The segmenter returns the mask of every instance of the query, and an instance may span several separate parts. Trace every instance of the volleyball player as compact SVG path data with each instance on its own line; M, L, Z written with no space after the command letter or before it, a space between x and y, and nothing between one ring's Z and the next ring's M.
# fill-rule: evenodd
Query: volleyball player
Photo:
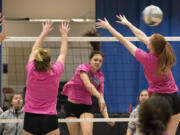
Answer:
M107 111L107 108L105 102L103 93L104 91L104 77L103 73L99 70L101 68L104 58L104 54L101 52L97 51L93 51L90 55L88 64L86 63L79 65L74 74L73 78L67 83L65 85L63 89L62 94L68 96L68 100L64 108L66 116L66 119L74 119L81 118L79 119L89 118L93 118L94 116L92 110L92 104L91 95L95 96L98 100L100 110L104 118L109 118ZM80 135L82 132L82 135L92 135L93 133L93 122L89 122L83 121L85 122L67 122L67 124L70 135ZM115 122L109 122L110 125L113 126Z
M59 51L59 55L55 64L51 66L51 60L50 53L49 49L45 49L41 48L42 44L43 41L48 33L53 30L52 26L53 22L47 22L42 24L43 28L43 29L39 37L33 46L30 54L28 63L26 67L27 73L27 86L25 98L25 103L24 110L25 114L24 123L24 129L23 134L26 135L33 135L31 134L40 135L59 135L60 133L58 125L58 121L56 109L57 95L58 94L59 82L63 72L64 72L64 65L67 52L67 37L69 29L69 27L68 23L62 23L60 27L59 25L59 30L61 34L62 41L61 42L61 46Z
M148 38L145 34L145 33L138 29L129 22L125 17L120 15L121 16L117 16L120 21L117 21L117 22L128 26L131 30L139 39L141 41L146 45L147 45L147 49L151 52L148 53L138 48L133 44L126 39L123 35L118 32L111 26L106 18L104 20L98 19L99 22L96 23L97 28L102 28L106 29L121 42L136 59L138 61L143 65L145 76L148 82L148 91L151 96L154 93L158 93L162 95L167 98L171 105L173 111L173 115L171 117L170 123L168 124L167 131L165 131L171 135L175 135L177 127L179 123L180 115L180 97L177 93L178 89L175 83L173 75L171 71L171 67L175 66L176 60L173 50L169 42L165 40L165 39L162 35L158 34L153 34Z

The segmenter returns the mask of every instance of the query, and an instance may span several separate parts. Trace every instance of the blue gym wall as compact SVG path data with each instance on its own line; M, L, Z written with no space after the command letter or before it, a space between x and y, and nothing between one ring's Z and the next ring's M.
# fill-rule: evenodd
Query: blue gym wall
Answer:
M116 28L119 32L125 36L134 36L130 30L126 26L116 23L116 15L121 14L126 16L126 18L136 26L142 30L149 36L153 33L159 33L165 36L180 36L180 7L179 9L180 1L178 0L96 0L96 18L102 18L106 17L111 25ZM105 54L105 60L103 65L102 70L105 76L105 97L107 104L109 112L127 112L129 104L136 105L137 103L137 96L140 90L147 89L147 83L143 71L142 67L126 49L118 42L102 42L102 50ZM142 10L147 6L152 4L161 8L164 14L162 23L155 27L150 27L144 24L141 17ZM178 87L180 87L180 59L179 61L180 55L180 42L171 42L177 59L177 64L172 70ZM107 30L99 29L100 34L103 36L112 36ZM137 42L132 42L139 47L145 50L147 49L144 44Z

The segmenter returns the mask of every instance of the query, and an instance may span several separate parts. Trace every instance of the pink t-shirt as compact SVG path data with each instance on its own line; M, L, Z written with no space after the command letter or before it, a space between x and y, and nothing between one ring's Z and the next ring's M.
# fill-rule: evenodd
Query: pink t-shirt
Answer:
M80 72L83 71L87 73L89 78L91 82L101 94L102 93L104 92L104 75L99 71L95 73L91 71L90 65L86 63L87 64L83 64L79 65L72 79L72 80L65 84L65 85L62 92L60 92L64 95L68 96L68 98L69 98L80 103L84 104L91 105L92 103L91 97L92 95L85 87L81 79L80 78Z
M136 60L138 60L143 66L145 76L148 82L148 90L150 94L155 93L174 93L178 91L178 89L175 83L174 77L173 76L171 71L169 74L170 75L157 75L158 57L157 55L151 53L147 53L144 51L140 49L137 49L135 55Z
M41 114L53 114L51 115L57 114L56 109L57 96L58 94L59 83L61 76L64 71L64 67L62 63L59 61L54 64L49 72L37 72L35 69L35 67L33 61L31 61L26 65L27 75L27 84L25 100L24 112L27 112Z

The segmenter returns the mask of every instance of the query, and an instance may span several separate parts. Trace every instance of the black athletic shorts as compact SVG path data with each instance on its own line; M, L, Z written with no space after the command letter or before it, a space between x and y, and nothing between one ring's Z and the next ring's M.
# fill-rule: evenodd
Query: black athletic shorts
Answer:
M67 101L64 107L65 115L65 117L70 117L70 116L79 118L82 113L87 113L85 112L90 113L92 113L92 105L78 104L77 104Z
M58 119L57 115L51 115L41 114L27 113L26 111L24 119L24 130L35 135L44 135L52 131L57 129L58 127Z
M163 93L157 93L155 94L160 95L166 98L169 102L171 106L173 113L173 115L176 114L180 113L180 95L179 95L176 93L169 93L171 94L165 93L167 94Z

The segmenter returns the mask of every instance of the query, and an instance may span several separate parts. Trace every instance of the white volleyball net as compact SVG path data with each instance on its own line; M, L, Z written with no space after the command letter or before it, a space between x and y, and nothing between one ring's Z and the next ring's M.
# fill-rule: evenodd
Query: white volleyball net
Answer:
M38 37L10 37L4 41L3 40L1 54L2 54L1 69L1 88L11 88L18 92L22 92L26 86L26 72L25 67L27 63L30 52L33 45L37 38ZM113 42L119 41L113 37L68 37L68 53L65 66L65 71L61 79L61 82L66 82L70 80L74 73L78 65L85 62L88 62L89 58L89 54L91 53L92 49L89 43L90 41ZM108 119L102 118L102 116L91 119L83 118L85 119L66 119L62 118L58 119L58 123L75 122L94 122L97 127L101 125L104 128L109 132L113 129L115 133L120 132L121 134L125 134L127 127L128 121L135 121L138 119L128 118L129 114L122 116L122 114L114 115L109 117L112 117ZM59 55L59 51L61 42L61 37L47 37L43 43L43 47L50 48L51 58L53 64L56 60L58 55ZM23 123L23 119L0 119L0 123ZM167 40L172 42L176 41L180 42L180 37L166 37ZM136 37L125 37L129 40L134 42L139 41ZM106 122L111 122L116 122L115 127L111 127L107 126ZM103 132L96 131L95 132L101 133ZM100 129L104 132L106 130ZM97 124L99 123L105 123L103 124Z
M26 86L26 71L25 69L31 49L33 45L37 38L38 37L8 37L2 44L2 48L1 53L2 51L1 72L1 88L11 88L15 91L24 93L23 92ZM88 62L89 58L89 54L90 54L92 50L91 46L89 42L93 42L92 41L96 42L100 41L101 42L115 42L119 41L116 38L112 37L68 37L68 54L66 59L65 70L61 79L61 82L65 82L69 81L72 77L78 65L85 62ZM53 64L56 60L58 55L59 55L59 51L61 43L61 38L59 37L47 37L43 43L43 47L48 48L50 48L51 58ZM180 37L166 37L167 40L172 42L173 41L180 41ZM126 37L128 40L134 42L139 41L136 37ZM115 70L111 69L107 69L106 73L112 71L116 72ZM123 54L126 58L130 54L126 53L128 54ZM104 57L109 57L108 54L104 54L107 55ZM127 72L131 72L133 71L129 71Z

